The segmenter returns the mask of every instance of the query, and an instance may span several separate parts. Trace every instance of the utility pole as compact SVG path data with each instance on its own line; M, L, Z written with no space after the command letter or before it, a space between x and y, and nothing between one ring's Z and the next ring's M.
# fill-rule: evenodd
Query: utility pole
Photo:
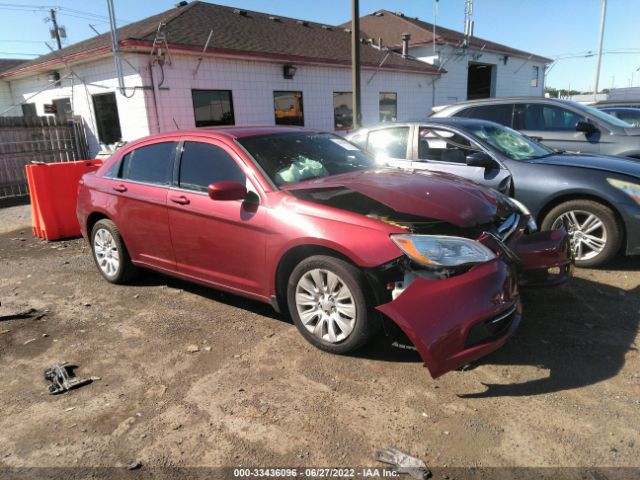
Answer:
M436 28L438 12L438 0L434 0L434 4L433 5L434 9L433 16L434 14L433 27L432 33L433 39L433 49L434 65L436 61Z
M59 30L57 22L55 9L51 8L53 9L50 9L50 16L53 27L53 30L57 43L58 50L61 50L62 48Z
M605 25L606 9L607 0L602 0L602 6L600 28L600 33L598 50L596 66L594 86L593 95L593 100L596 101L597 94L600 74L601 62L603 46L603 41Z
M353 129L359 128L362 122L361 103L360 76L360 37L359 14L359 0L352 0L352 40L351 44L352 52L352 89Z
M115 67L118 80L120 94L125 95L125 88L120 54L119 43L113 0L107 0L108 11L109 15L111 35L112 49L114 56Z

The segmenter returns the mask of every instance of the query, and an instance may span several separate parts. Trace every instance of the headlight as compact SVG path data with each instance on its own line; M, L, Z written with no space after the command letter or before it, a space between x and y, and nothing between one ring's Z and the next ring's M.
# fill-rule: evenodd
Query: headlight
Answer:
M426 235L414 235L398 234L391 236L392 241L409 257L416 262L429 267L452 267L466 264L481 263L495 258L495 254L488 248L476 241L461 237Z
M529 219L527 225L530 233L535 233L538 229L537 225L535 220L528 209L523 203L516 199L512 197L508 197L509 201L515 205L522 213L529 216Z
M608 178L607 181L610 185L622 191L632 198L636 203L640 204L640 185L625 181L614 179Z

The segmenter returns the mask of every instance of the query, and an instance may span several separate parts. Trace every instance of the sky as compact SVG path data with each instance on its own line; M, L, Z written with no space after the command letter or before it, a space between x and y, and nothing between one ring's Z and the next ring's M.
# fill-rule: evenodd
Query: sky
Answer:
M546 86L550 87L588 91L593 90L596 59L592 52L597 52L602 0L474 0L473 18L475 22L474 35L479 37L550 58L558 58L547 75ZM58 24L66 27L68 37L65 43L70 44L95 35L89 24L102 33L109 29L106 0L15 0L8 2L0 0L0 58L34 58L34 54L49 53L46 42L55 47L55 41L49 38L50 23L45 22L51 8L60 7L57 12ZM599 88L640 86L640 31L637 26L640 15L640 0L608 0L602 63ZM351 13L351 0L210 0L216 3L330 24L339 24L349 20ZM432 23L434 15L434 0L360 0L360 14L364 15L379 9L401 12ZM114 0L118 25L142 19L173 7L177 0ZM437 25L463 31L465 0L439 0Z

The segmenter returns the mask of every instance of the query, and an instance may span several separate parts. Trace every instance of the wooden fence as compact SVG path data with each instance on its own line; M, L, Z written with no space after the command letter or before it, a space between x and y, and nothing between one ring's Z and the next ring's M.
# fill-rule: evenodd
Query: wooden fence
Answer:
M74 117L72 121L62 121L53 116L44 116L40 117L0 117L0 199L28 195L28 188L24 166L32 162L53 163L89 159L89 154L85 132L81 117Z

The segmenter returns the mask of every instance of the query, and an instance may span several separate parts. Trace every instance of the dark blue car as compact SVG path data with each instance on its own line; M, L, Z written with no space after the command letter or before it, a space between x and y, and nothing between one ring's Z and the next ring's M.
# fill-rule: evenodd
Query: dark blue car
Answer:
M387 125L355 131L346 138L374 155L380 162L402 168L445 172L461 176L494 188L514 198L526 207L543 229L557 228L565 221L572 229L576 262L578 266L590 267L606 263L621 250L629 255L640 254L640 161L622 157L564 153L553 150L509 128L490 121L458 118L430 118L426 121Z

